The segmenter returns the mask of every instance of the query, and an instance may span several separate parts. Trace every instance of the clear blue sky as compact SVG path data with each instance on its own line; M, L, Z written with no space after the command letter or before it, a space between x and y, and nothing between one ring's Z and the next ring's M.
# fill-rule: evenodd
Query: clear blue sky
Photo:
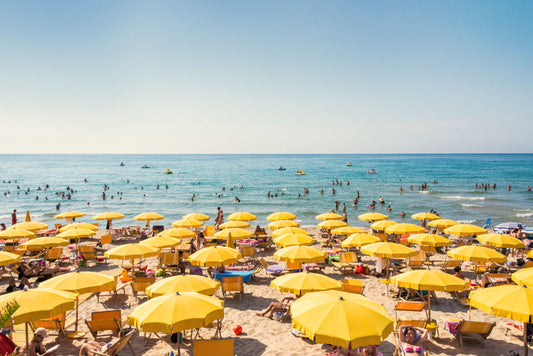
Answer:
M0 2L0 153L337 153L452 152L533 152L533 1L282 1L220 1L4 0Z

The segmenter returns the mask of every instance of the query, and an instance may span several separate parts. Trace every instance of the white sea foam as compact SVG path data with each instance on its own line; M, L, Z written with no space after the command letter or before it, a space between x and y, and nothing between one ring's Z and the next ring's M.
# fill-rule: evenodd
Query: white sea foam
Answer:
M430 192L426 190L422 190L424 191L419 191L419 193L425 194L429 194Z
M442 199L446 199L463 200L484 200L487 198L483 197L473 197L455 196L438 196L438 198Z
M482 205L473 204L469 204L464 203L460 204L465 207L482 207Z
M464 224L472 224L477 220L457 220L459 223Z
M522 218L527 217L529 217L533 216L533 213L520 213L516 214L516 217Z

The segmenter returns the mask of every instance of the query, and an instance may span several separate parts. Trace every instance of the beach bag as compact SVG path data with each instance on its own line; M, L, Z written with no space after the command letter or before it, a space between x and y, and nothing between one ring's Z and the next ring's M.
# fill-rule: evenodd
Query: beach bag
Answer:
M362 274L362 275L366 274L366 268L364 266L358 265L357 267L356 265L355 273L358 274Z

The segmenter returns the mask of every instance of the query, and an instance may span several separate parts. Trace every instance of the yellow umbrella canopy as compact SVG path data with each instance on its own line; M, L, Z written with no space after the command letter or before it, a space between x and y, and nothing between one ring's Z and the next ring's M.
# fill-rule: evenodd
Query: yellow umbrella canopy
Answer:
M174 294L177 292L194 292L206 295L212 295L220 288L220 282L202 276L194 275L181 275L179 276L174 276L162 279L146 288L146 294L151 298L152 298L164 295Z
M172 223L172 226L178 228L196 228L200 227L204 225L202 221L197 220L193 219L182 219Z
M421 245L428 246L437 247L448 246L454 243L445 237L440 235L427 233L425 234L418 234L410 236L408 239L409 242Z
M224 302L216 298L197 293L183 292L175 292L177 293L162 296L155 298L149 300L136 307L128 317L127 321L128 325L135 327L144 332L158 332L170 334L185 330L191 329L200 328L224 317Z
M327 220L317 224L318 229L319 228L322 229L334 229L346 226L348 226L348 224L346 222L338 220Z
M234 263L238 260L242 258L242 254L233 248L221 246L211 246L200 249L188 257L192 265L202 266L206 267L228 265Z
M326 256L325 252L310 246L297 245L299 246L292 246L283 248L279 250L274 254L274 258L275 258L281 261L287 261L295 263L307 263L322 262L325 260Z
M249 238L253 236L253 233L247 230L240 228L229 228L220 231L214 234L214 237L218 239L229 239L227 238L231 235L232 239L244 239Z
M458 224L452 226L445 229L444 230L445 233L452 235L466 236L484 234L488 231L476 225L468 224Z
M88 223L80 222L76 222L78 223L74 223L63 226L59 229L60 232L64 232L68 230L73 229L81 228L89 230L96 231L98 230L98 227L92 224Z
M251 226L248 222L242 221L229 221L220 225L218 226L222 229L239 228L247 228Z
M351 235L347 238L341 243L341 247L345 248L358 247L379 242L381 241L379 238L373 235L366 233L356 233Z
M0 266L3 266L13 264L18 262L21 258L21 256L20 255L4 251L0 251Z
M390 226L384 230L388 234L394 234L398 235L409 234L415 234L422 233L426 231L426 229L420 226L414 224L406 223L401 223Z
M387 228L393 225L397 224L399 223L391 220L381 220L375 222L370 225L371 228L378 231L383 231Z
M9 229L20 229L29 231L36 232L48 229L48 225L44 223L40 222L32 221L26 221L28 222L23 222L12 225Z
M331 220L339 220L343 219L343 216L335 213L329 212L328 213L324 213L316 216L315 219L318 220L326 220L324 221Z
M96 235L96 231L82 228L72 228L60 233L56 236L56 237L64 239L75 239L84 238Z
M106 258L113 259L127 260L140 259L155 256L158 254L159 250L156 248L144 245L131 243L129 244L118 246L107 251L103 254Z
M96 220L111 220L124 218L124 215L120 213L116 212L108 212L110 211L98 214L91 219Z
M197 236L195 235L197 234L190 230L183 228L170 228L172 229L167 229L159 233L158 236L170 237L175 238L191 238Z
M209 216L201 213L190 213L181 217L184 219L192 219L200 221L207 221L211 218Z
M69 241L62 238L54 237L40 237L28 241L19 245L21 249L33 251L39 251L43 249L49 248L69 245Z
M181 240L176 238L170 237L169 236L157 235L157 236L141 241L140 244L145 246L149 246L157 249L161 249L173 247L179 245L181 242Z
M459 259L469 261L484 263L488 262L503 263L507 260L506 256L498 252L492 248L487 247L483 246L467 245L452 249L447 252L447 255L455 259Z
M417 251L403 245L395 243L387 242L379 242L371 244L361 247L361 252L368 255L372 255L377 257L390 258L405 258L416 255Z
M86 214L81 212L73 211L70 211L62 213L54 216L55 219L71 219L85 216Z
M325 343L352 349L362 346L380 344L393 330L393 321L382 305L358 294L329 290L312 293L308 293L291 304L292 327L304 333L310 339L318 343Z
M257 219L258 218L254 215L248 212L244 212L240 211L242 212L237 212L229 215L228 218L228 220L233 221L237 221L235 220L242 221L252 221Z
M300 225L299 223L293 220L281 220L273 222L272 222L267 225L268 228L273 230L290 227L299 227Z
M372 222L383 220L387 219L388 217L387 215L379 213L374 213L370 212L358 216L358 219L363 221Z
M431 220L435 220L440 219L440 216L439 216L435 214L424 212L420 212L422 213L417 213L412 215L411 218L413 219L420 220L424 220L426 221Z
M367 231L357 227L348 226L344 226L342 227L336 228L332 230L331 231L332 234L339 235L349 235L357 233L366 233Z
M321 274L315 273L301 272L299 273L293 273L281 276L276 278L271 282L270 286L275 289L281 292L292 293L301 296L309 292L329 290L342 290L342 283L339 281Z
M151 212L144 212L133 217L133 220L140 221L147 221L160 220L164 219L164 216L157 213Z
M296 219L296 215L293 214L288 212L282 211L278 212L276 212L269 215L265 220L274 222L272 221L288 220L292 220Z
M287 233L289 234L282 235L278 237L274 240L274 243L279 246L285 247L301 245L305 245L309 246L316 242L313 238L308 235L304 234L296 233Z
M436 220L433 220L428 223L428 226L432 227L436 227L439 231L441 231L449 227L460 224L459 223L459 222L453 220L447 219L440 219Z
M5 239L18 239L29 238L35 236L33 232L26 230L15 228L10 228L8 229L0 232L0 238Z
M527 268L519 270L520 271L515 272L511 275L512 281L519 285L525 285L529 287L533 287L533 267L529 268Z
M273 231L271 235L275 238L289 233L297 233L309 235L309 233L302 229L298 227L286 227L278 229L274 231Z
M506 248L525 248L524 242L516 238L506 234L489 233L487 234L479 235L476 239L480 242L487 245L495 247Z
M57 276L40 283L39 288L46 288L70 292L75 292L80 294L91 293L95 293L107 290L114 287L116 283L113 277L103 273L84 271L78 271L76 272L71 272Z

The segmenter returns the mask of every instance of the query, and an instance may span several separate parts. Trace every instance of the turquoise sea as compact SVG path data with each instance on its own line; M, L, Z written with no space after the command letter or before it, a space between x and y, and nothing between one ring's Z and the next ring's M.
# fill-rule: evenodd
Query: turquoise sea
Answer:
M382 196L387 204L377 206L376 211L386 213L388 204L393 208L389 218L401 222L400 212L405 211L407 217L403 220L411 223L410 214L434 209L443 217L481 225L488 218L494 218L494 224L511 221L533 225L533 192L527 192L526 187L533 184L533 154L383 154L375 155L341 154L307 155L110 155L0 155L0 222L11 224L11 212L17 208L19 222L24 219L25 211L30 210L32 219L52 224L57 213L56 204L61 203L60 212L75 210L88 213L78 221L91 221L91 216L104 211L119 211L127 216L115 222L114 226L139 225L131 217L146 211L158 212L166 217L161 223L167 226L188 212L201 212L215 217L217 205L223 209L225 217L236 211L250 211L258 216L257 224L265 225L268 213L282 210L296 213L302 225L315 225L314 216L334 209L334 202L346 203L349 223L356 226L367 226L365 222L357 221L357 215L370 211L366 205ZM70 200L61 196L68 186L74 190ZM475 183L491 184L487 191L475 188ZM358 206L352 204L357 191L361 193ZM105 202L102 198L104 184L109 186ZM418 187L425 182L429 185L427 191L419 191ZM300 176L293 174L300 168L307 174ZM368 169L374 169L378 174L366 174ZM268 191L278 197L267 198ZM168 167L174 174L164 174ZM305 187L310 193L303 197ZM235 195L240 199L240 203L235 202ZM151 167L142 170L143 164ZM198 197L191 202L192 194ZM277 170L281 165L287 170ZM336 179L343 184L333 184ZM44 192L47 183L50 188Z

